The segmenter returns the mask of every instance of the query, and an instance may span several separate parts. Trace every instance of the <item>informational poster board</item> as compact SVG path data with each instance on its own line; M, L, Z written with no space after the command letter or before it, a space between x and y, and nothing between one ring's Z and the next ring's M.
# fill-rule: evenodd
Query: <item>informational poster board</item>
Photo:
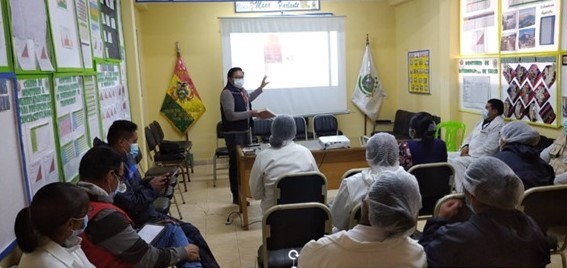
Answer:
M51 59L51 51L49 45L47 12L44 0L28 0L24 1L18 0L9 0L10 22L12 37L12 43L16 73L44 71L54 71Z
M559 48L558 44L559 36L559 24L560 0L509 0L505 1L501 1L502 9L501 53L519 53L538 52L555 51Z
M103 37L105 55L107 59L114 59L119 60L121 59L120 52L120 44L118 28L118 15L116 3L116 0L101 0L100 7L100 11L102 30L102 39Z
M26 179L29 187L30 195L28 196L33 196L37 190L46 184L59 181L59 170L56 151L56 146L54 128L51 92L51 82L47 75L23 75L18 77L18 89L17 93L19 117L22 132L21 135L25 160Z
M567 83L562 81L561 86L561 99L562 113L563 119L567 119ZM561 76L563 79L567 77L567 53L565 53L561 55Z
M79 40L77 24L77 18L75 14L75 8L74 1L68 0L47 0L50 19L50 24L57 68L57 71L61 71L67 69L83 69L81 52L82 46Z
M99 8L99 0L88 0L89 18L90 16L89 24L93 56L94 58L103 59L104 55L104 44L102 40L102 27L100 22L101 20L101 14Z
M0 168L2 175L0 181L0 202L2 205L2 217L0 217L0 259L13 250L16 246L14 230L14 220L19 210L25 207L28 199L24 180L24 173L22 165L23 161L21 152L19 126L17 119L17 109L15 99L15 77L13 73L0 73L0 107L0 124L5 127L0 128L0 148L2 148L2 157L0 157Z
M83 79L85 99L85 107L86 111L89 130L89 144L91 144L93 139L96 137L100 138L101 140L105 140L105 133L102 132L102 127L100 123L99 99L99 95L97 93L97 81L95 75L86 75Z
M459 75L460 109L469 111L480 112L484 109L486 104L489 99L499 97L499 62L498 58L491 57L493 58L466 58L459 59Z
M411 93L426 94L430 94L430 50L421 50L419 51L408 51L408 91Z
M79 75L56 75L54 78L54 90L56 117L56 123L59 142L60 162L62 166L64 179L69 182L77 178L80 160L85 153L90 148L89 143L87 129L87 112L83 100L83 77Z
M9 45L9 37L6 30L7 30L5 21L7 21L7 17L5 13L4 2L0 0L0 71L7 72L11 71L11 65L9 59L9 53L10 49L8 45Z
M77 17L77 21L80 41L81 45L82 59L83 64L86 69L93 69L93 57L91 49L91 40L89 30L89 10L87 0L75 0L75 4Z
M103 135L105 136L110 126L114 121L119 119L130 120L130 114L128 94L125 87L121 82L119 64L97 62L96 65L99 96Z
M546 125L557 126L559 111L557 105L558 92L557 83L557 56L546 56L530 57L519 57L501 58L501 98L504 103L504 117Z
M460 0L460 7L461 21L460 25L461 29L460 40L460 47L461 55L489 54L498 53L499 49L498 34L498 18L500 13L498 11L498 0Z

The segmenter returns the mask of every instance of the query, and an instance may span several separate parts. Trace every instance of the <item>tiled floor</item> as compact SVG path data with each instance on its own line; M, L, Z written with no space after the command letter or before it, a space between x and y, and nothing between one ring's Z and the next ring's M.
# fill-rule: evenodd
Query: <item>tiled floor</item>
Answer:
M213 187L212 178L213 170L211 165L197 165L191 177L191 181L188 185L188 192L183 192L186 202L181 208L184 221L190 222L199 228L207 241L221 267L234 268L252 268L257 266L256 261L257 251L262 242L261 227L261 213L259 201L250 200L249 215L249 231L243 231L240 227L240 220L237 214L231 215L232 223L228 225L226 223L229 213L238 211L238 206L231 204L232 198L229 188L228 175L227 169L222 169L217 171L218 176L217 187ZM547 267L561 267L560 257L556 254L552 259L552 263ZM331 201L336 193L336 189L328 192L328 201ZM174 217L178 217L176 210L172 206L171 211ZM419 222L418 229L422 230L424 222ZM218 165L222 167L223 163Z

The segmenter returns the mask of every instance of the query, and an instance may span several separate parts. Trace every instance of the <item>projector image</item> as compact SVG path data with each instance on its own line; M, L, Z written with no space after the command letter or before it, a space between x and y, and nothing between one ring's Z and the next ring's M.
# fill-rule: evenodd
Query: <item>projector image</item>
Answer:
M342 135L339 135L335 136L327 136L319 137L318 140L320 145L325 149L330 149L349 148L350 146L350 141L346 136Z

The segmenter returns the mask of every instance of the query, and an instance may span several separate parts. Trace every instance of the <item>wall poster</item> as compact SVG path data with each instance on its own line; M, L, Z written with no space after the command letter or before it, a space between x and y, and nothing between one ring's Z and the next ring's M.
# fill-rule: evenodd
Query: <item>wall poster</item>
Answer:
M504 103L504 117L516 120L522 120L540 124L556 126L558 121L557 118L558 109L557 104L558 91L557 86L557 60L556 56L547 56L527 57L519 57L501 58L501 99Z
M64 179L68 182L74 180L78 175L78 171L80 160L86 151L90 148L87 134L86 119L86 113L83 100L83 77L78 75L70 76L56 76L54 79L54 90L57 125L59 144L60 160L63 170Z
M461 0L460 5L461 22L460 37L460 51L461 55L487 54L498 53L499 49L498 44L498 0Z
M101 19L101 14L99 9L98 0L88 0L89 23L91 43L92 45L93 57L101 59L104 57L104 45L102 39L102 34L100 21Z
M128 94L125 87L120 80L120 69L119 64L97 62L96 66L98 87L103 136L106 136L108 129L113 122L120 119L130 120L130 114Z
M19 110L19 115L22 134L21 135L25 160L26 177L31 197L37 190L46 184L59 181L59 171L58 162L56 158L56 152L52 104L51 95L51 85L50 80L47 75L42 76L37 75L33 76L18 76L18 88L17 95Z
M558 49L560 0L508 0L502 2L502 12L501 53L517 53L538 52L555 51Z
M79 39L81 44L82 60L84 67L88 69L93 69L93 57L91 49L91 43L89 29L89 12L87 0L75 0L78 27L79 35Z
M408 51L408 91L411 93L426 94L430 94L430 50L421 50L419 51Z
M109 59L121 60L120 49L120 45L118 27L118 15L116 3L116 0L105 0L100 2L100 12L102 28L102 31L101 31L104 44L105 57Z
M99 100L99 96L97 93L97 83L96 76L92 75L87 75L83 77L85 100L85 105L89 130L89 143L96 137L100 138L101 140L105 140L106 135L102 133L102 130L100 122Z
M66 0L47 0L50 17L50 23L53 45L55 53L55 57L58 71L62 69L83 69L81 50L81 44L79 41L77 25L77 18L75 14L75 8L74 1Z
M470 110L480 112L484 109L486 104L489 99L499 97L499 59L491 57L493 58L489 58L459 59L459 73L460 105L460 110Z

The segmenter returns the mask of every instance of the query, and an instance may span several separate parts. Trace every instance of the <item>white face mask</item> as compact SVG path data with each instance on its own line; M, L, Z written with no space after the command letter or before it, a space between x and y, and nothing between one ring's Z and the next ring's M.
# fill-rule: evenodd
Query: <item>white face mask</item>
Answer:
M239 88L243 88L245 81L243 78L237 78L239 79L234 79L233 83L235 87Z

